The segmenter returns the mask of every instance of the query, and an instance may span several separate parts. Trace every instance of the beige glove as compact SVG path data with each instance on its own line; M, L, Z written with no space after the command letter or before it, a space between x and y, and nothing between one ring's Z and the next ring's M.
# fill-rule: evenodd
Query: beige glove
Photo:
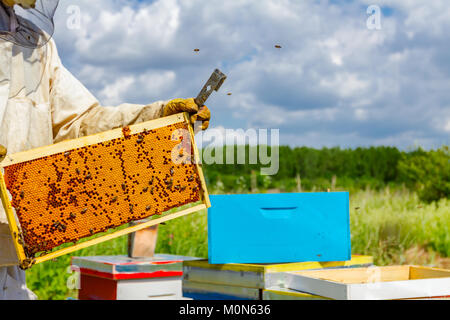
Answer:
M193 125L198 121L202 122L201 130L205 130L209 127L209 123L211 116L211 112L206 106L198 107L193 98L189 99L175 99L171 101L164 107L163 114L164 117L183 112L187 112L191 115L190 120Z

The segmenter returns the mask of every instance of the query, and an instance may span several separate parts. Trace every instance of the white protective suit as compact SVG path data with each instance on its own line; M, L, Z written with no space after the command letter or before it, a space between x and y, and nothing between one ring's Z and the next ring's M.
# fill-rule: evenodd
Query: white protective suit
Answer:
M34 50L21 47L0 39L0 144L6 147L9 154L15 153L65 140L71 139L157 118L162 116L164 106L167 102L160 101L149 105L139 105L125 104L115 107L106 107L100 106L97 100L61 63L55 44L52 39L46 46ZM34 294L26 289L24 272L18 269L16 256L3 207L0 205L0 299L27 299L34 298Z

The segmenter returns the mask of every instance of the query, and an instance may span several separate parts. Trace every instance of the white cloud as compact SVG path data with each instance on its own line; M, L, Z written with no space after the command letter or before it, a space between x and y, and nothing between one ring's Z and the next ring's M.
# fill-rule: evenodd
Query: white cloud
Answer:
M164 0L146 1L64 0L58 13L56 39L63 62L106 104L118 104L122 102L147 103L156 100L194 96L217 66L229 76L220 93L215 93L207 103L213 112L212 127L233 128L267 127L280 129L283 144L304 144L319 147L323 145L375 145L383 143L406 148L418 141L431 148L448 142L448 118L450 94L450 59L447 53L450 45L450 8L446 0L426 2L417 0L401 1L378 1L377 5L390 8L391 13L382 17L380 31L367 30L365 7L373 3L368 0L349 1L245 0L238 1ZM82 11L81 30L67 30L65 6L77 4Z

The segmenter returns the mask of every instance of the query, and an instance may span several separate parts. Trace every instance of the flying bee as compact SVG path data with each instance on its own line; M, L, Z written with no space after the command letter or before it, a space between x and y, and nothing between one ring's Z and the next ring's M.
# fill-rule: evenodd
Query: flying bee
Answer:
M275 45L275 48L280 49L283 47L280 45Z
M201 50L197 48L193 50L195 51L193 52L199 52Z

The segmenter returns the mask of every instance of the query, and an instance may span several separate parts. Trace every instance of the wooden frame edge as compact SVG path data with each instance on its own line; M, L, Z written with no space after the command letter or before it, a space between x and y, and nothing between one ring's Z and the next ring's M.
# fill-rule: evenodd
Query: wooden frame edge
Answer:
M204 175L201 163L201 158L196 145L195 138L195 133L193 128L191 124L189 124L189 131L191 138L192 144L193 142L194 158L195 164L200 177L202 188L202 193L208 209L209 208L211 207L211 204L208 191L207 190L206 182L204 178ZM185 120L189 123L190 123L189 114L185 113L184 114Z
M67 140L53 144L9 155L6 156L0 163L0 168L2 168L19 163L30 161L66 151L84 147L110 140L123 137L123 128L119 128L110 130L91 135L69 140ZM145 129L150 130L185 121L187 117L182 113L174 115L152 120L129 126L130 130L130 134L135 134L144 130Z
M15 215L10 201L8 196L8 192L6 186L3 174L0 167L0 195L3 206L8 222L11 235L19 262L25 261L26 257L23 245L19 244L19 237L21 233L16 222Z
M82 249L125 235L171 220L177 218L202 210L207 209L207 206L204 204L200 204L193 207L185 209L175 213L169 214L163 217L157 219L153 219L147 222L121 230L83 242L67 248L61 249L47 255L40 257L34 258L35 264L41 263Z

